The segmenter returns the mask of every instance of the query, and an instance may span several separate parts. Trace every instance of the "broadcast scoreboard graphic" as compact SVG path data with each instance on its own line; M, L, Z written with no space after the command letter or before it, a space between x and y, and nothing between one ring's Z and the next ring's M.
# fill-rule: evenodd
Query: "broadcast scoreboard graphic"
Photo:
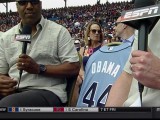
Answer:
M99 107L101 108L95 107L0 107L0 119L3 118L26 118L35 118L39 119L44 118L53 118L57 119L59 118L63 119L68 118L68 119L75 118L82 118L80 119L89 118L93 119L96 118L110 118L122 118L120 119L125 118L123 119L130 118L136 118L140 119L141 118L145 119L152 118L160 118L160 107Z
M158 107L155 108L147 107L142 108L144 107L105 107L101 108L95 107L7 107L9 108L5 107L1 107L0 110L0 112L7 112L11 113L12 111L12 113L17 112L45 112L47 113L52 112L56 113L57 112L146 112L150 113L154 111L156 112L160 112L160 108Z
M9 107L7 108L0 108L1 109L2 109L0 112L2 111L5 112L99 112L99 108L85 108L71 107Z

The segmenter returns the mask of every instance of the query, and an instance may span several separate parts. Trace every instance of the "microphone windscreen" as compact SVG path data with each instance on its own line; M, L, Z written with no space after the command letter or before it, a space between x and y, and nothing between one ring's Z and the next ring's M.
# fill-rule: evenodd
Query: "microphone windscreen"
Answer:
M29 25L23 25L22 32L21 34L31 34L32 30L32 27Z
M147 6L154 5L156 4L156 0L135 0L134 3L134 8L139 8Z

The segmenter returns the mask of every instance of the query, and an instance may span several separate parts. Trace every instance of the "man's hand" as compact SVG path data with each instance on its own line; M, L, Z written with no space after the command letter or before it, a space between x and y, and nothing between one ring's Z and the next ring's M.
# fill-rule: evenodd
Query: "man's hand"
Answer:
M156 56L150 51L148 52L137 50L135 51L133 51L131 55L132 55L132 58L130 59L131 67L132 74L134 78L135 78L141 83L145 86L152 88L159 89L160 89L160 59Z
M15 85L16 86L17 85L17 81L12 79L9 77L4 75L0 75L0 94L4 96L6 96L10 94L14 93L14 92L16 89Z
M18 59L17 62L17 69L26 71L27 72L33 74L38 74L39 72L39 65L29 56L25 54L21 54Z

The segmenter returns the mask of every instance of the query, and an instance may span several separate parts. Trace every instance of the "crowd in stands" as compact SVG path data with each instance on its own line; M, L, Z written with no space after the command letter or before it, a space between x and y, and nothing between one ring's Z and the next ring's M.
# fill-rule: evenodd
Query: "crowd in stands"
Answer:
M94 20L94 21L98 21L102 26L104 34L104 36L108 37L108 34L112 34L114 23L117 18L121 13L124 10L132 9L133 5L131 2L121 2L111 3L107 2L104 4L100 4L98 3L92 6L90 5L83 6L71 7L51 9L43 9L42 13L44 16L46 18L50 20L56 21L58 23L64 26L68 29L72 36L72 37L76 39L77 38L83 39L84 37L84 29L88 22ZM20 19L17 12L13 12L11 11L7 13L0 13L0 31L4 32L6 31L15 25L20 21Z

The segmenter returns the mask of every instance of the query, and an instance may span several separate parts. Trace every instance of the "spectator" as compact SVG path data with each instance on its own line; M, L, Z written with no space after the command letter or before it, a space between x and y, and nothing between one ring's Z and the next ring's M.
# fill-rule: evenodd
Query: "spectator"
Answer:
M75 45L77 51L79 52L81 47L80 39L79 41L78 39L74 41L74 45Z
M127 42L131 44L132 42L133 44L134 36L135 29L123 23L121 23L121 18L120 16L117 20L113 29L115 34L114 35L115 38L120 38L122 42ZM128 30L125 30L126 29Z
M106 4L92 5L91 7L91 5L71 7L67 7L67 11L66 8L62 8L52 9L54 8L48 9L43 9L42 11L43 17L56 22L64 26L69 28L71 34L79 34L76 32L80 32L80 30L84 27L86 23L94 19L100 20L102 25L102 27L104 27L108 28L109 34L112 32L112 27L114 24L115 19L117 19L117 17L120 13L121 11L132 8L132 6L131 2L118 2L110 4L111 3L106 2ZM15 25L19 23L20 19L17 12L10 12L8 13L0 13L0 20L1 18L0 25L0 30L2 31L6 31L11 28ZM76 28L75 28L74 24L77 22L80 23L80 26ZM97 18L94 18L95 17Z
M85 36L85 42L86 44L83 48L82 46L80 50L80 54L82 57L82 62L81 67L77 80L75 90L74 89L75 95L74 93L75 97L73 98L78 98L76 97L78 90L79 92L79 87L81 84L84 77L84 72L86 64L90 56L96 51L100 48L103 42L103 37L102 28L99 23L98 23L94 21L93 21L89 23L86 29ZM76 101L75 99L74 101Z

